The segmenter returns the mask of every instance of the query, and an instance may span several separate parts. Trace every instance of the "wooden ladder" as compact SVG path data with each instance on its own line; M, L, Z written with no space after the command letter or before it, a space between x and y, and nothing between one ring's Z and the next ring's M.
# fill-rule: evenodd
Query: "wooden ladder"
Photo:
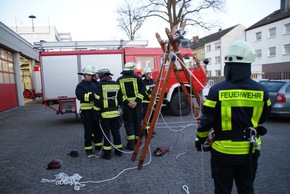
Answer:
M170 44L165 44L158 33L156 33L156 37L159 43L165 54L165 59L164 57L163 63L157 77L156 81L148 107L146 114L141 127L141 133L136 144L132 157L132 161L135 161L139 150L142 143L142 139L149 122L149 129L147 137L140 158L138 166L139 171L142 168L154 130L163 102L166 90L170 77L170 76L173 71L180 85L182 90L186 96L188 102L191 106L193 112L198 121L200 120L199 116L199 112L192 101L192 97L189 92L181 78L180 72L184 73L187 80L191 87L191 91L194 95L201 111L202 107L201 106L201 100L199 95L195 88L195 86L192 81L190 74L183 64L184 64L183 59L179 51L177 44L168 28L166 28L165 31L167 35ZM174 61L170 59L170 50L172 46L173 51L179 59L181 64L182 69L178 70L175 65ZM166 65L170 60L170 62L165 79L161 78L165 69ZM163 83L161 89L160 88L161 81Z

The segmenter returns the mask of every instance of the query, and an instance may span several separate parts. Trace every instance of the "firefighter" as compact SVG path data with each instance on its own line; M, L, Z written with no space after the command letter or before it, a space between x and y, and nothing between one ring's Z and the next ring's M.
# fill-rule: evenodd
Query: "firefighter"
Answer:
M95 150L99 152L100 153L102 149L103 143L103 136L102 132L100 128L99 120L98 116L100 116L93 111L95 121L94 123L94 127L95 133L93 131L92 137L93 135L93 139L95 139L94 146L95 144ZM94 67L93 66L94 74L92 77L92 84L93 82L94 91L95 91L97 87L99 82L98 79L99 79L98 70ZM96 133L96 137L94 137L94 133L95 135Z
M251 64L255 59L255 53L252 47L244 41L235 41L229 47L226 54L224 72L225 80L211 87L207 98L203 107L203 114L199 125L197 129L197 135L195 143L197 151L202 151L202 145L206 140L210 130L214 129L214 140L211 146L211 169L215 187L215 194L231 194L234 179L238 193L245 193L250 194L254 193L254 189L253 184L258 164L258 159L260 152L261 141L260 136L266 134L266 129L258 126L266 121L271 110L271 103L266 88L259 83L251 79Z
M143 81L145 88L144 99L143 97L142 104L143 112L142 117L144 120L147 111L150 100L155 84L154 80L152 78L152 71L150 67L146 67L142 73ZM146 126L146 130L145 134L147 135L149 127L150 126Z
M94 74L92 78L92 82L96 84L98 84L99 75L98 74L98 68L97 70L94 66L93 68L94 70Z
M134 150L135 144L139 136L141 131L142 111L142 106L141 101L143 100L143 96L145 89L145 87L143 83L142 78L134 74L135 63L130 62L125 64L123 71L121 72L122 76L117 79L117 81L120 85L122 96L123 119L124 125L126 132L126 138L127 142L126 149L130 150Z
M119 103L121 99L120 86L117 82L112 80L112 75L109 70L110 69L105 68L101 68L98 73L100 81L97 87L95 98L94 110L100 115L101 123L102 128L105 136L104 139L104 143L103 152L101 156L103 158L109 160L111 159L111 153L112 147L110 143L110 134L112 133L115 149L115 154L118 156L122 156L122 151L123 147L121 142L120 129L119 123L120 123Z
M90 156L94 154L92 148L93 150L93 147L92 142L93 142L98 145L99 145L99 141L103 138L99 136L102 134L96 132L95 123L93 115L94 99L94 92L95 88L92 82L92 77L95 73L94 69L93 67L88 65L89 66L84 67L81 73L77 73L80 75L83 75L83 80L76 86L75 93L77 98L80 102L80 104L81 116L83 120L84 130L84 140L85 138L84 144L85 150L87 155ZM94 136L91 135L94 134Z

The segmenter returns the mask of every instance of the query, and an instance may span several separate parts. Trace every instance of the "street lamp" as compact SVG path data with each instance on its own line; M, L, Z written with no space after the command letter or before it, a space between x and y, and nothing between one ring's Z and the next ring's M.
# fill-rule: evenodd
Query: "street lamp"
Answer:
M35 19L37 17L33 15L30 15L29 18L32 19L32 30L34 33L34 24L33 19Z

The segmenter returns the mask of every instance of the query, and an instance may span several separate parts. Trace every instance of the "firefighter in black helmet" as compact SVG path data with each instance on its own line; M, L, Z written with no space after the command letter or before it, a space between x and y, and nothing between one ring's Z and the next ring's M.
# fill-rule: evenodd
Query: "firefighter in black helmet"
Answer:
M94 67L90 66L86 66L82 71L79 75L83 75L83 80L76 86L75 93L77 98L80 102L80 105L81 115L83 119L84 131L84 137L85 141L84 143L86 154L89 156L94 154L93 151L93 147L92 143L93 141L96 147L94 148L98 149L102 147L102 135L101 131L96 129L95 121L93 115L94 100L95 86L92 82L92 77L95 73Z
M120 86L117 82L112 80L112 75L109 70L110 69L105 68L101 68L98 72L99 78L100 80L97 87L95 96L95 100L94 109L99 115L101 122L101 126L104 132L105 137L104 138L104 143L103 152L101 157L110 161L111 157L111 153L112 147L110 143L111 140L110 135L112 134L113 138L113 142L115 149L115 154L118 156L122 156L122 152L123 148L121 141L120 133L119 131L120 127L119 123L120 123L119 103L121 100Z
M123 71L121 72L122 76L117 79L117 82L120 84L122 96L123 119L123 120L126 131L126 136L127 144L126 149L133 150L135 146L135 143L141 133L142 110L142 105L141 103L143 99L143 94L145 90L145 87L142 81L141 77L134 74L135 63L130 62L125 64Z
M208 96L203 107L203 114L197 130L196 147L198 151L202 151L202 145L206 140L211 129L214 129L214 140L211 146L211 163L212 177L214 180L215 190L215 194L231 194L234 179L238 193L254 194L254 188L253 184L258 164L258 159L260 152L261 141L260 136L266 134L266 129L259 125L266 121L271 110L271 104L267 90L263 85L251 79L251 64L255 59L255 54L253 49L249 44L244 41L235 41L229 47L226 54L224 71L225 81L216 84L210 88Z

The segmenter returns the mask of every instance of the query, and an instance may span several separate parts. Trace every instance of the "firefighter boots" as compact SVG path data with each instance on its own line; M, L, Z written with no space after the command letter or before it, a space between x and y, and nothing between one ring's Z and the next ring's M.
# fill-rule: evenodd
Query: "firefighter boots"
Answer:
M122 156L122 151L120 151L124 149L120 148L118 149L120 150L115 149L115 154L118 156Z
M89 156L94 155L94 152L91 150L85 150L88 157Z
M104 151L103 152L101 156L101 158L108 160L111 160L111 151L106 150Z

